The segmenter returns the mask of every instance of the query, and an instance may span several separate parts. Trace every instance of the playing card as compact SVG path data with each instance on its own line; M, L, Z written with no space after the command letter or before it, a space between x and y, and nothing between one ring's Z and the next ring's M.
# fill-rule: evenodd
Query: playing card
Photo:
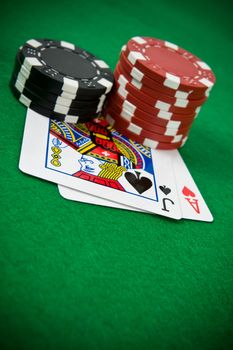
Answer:
M213 221L213 217L204 200L200 192L182 158L178 151L169 151L172 155L174 171L175 175L179 199L183 218L194 220L211 222Z
M213 221L213 217L208 208L205 202L185 164L181 156L177 150L172 151L166 151L166 153L170 153L174 170L179 199L181 207L182 217L186 219L211 222ZM128 206L116 203L100 198L94 197L90 195L76 191L66 187L58 185L58 188L61 195L66 199L99 205L129 210L140 210ZM155 153L160 153L164 151L157 151Z
M140 211L145 212L145 211L141 209L141 210L136 208L125 205L111 201L98 197L90 195L90 194L82 192L75 190L72 189L62 185L58 185L58 189L61 196L66 199L81 202L97 205L104 206L121 209L135 211Z
M96 119L88 123L71 124L46 118L28 108L19 166L23 172L48 180L85 193L128 206L177 219L182 218L174 178L170 152L156 153L149 148L136 143L126 138L110 127L104 119Z

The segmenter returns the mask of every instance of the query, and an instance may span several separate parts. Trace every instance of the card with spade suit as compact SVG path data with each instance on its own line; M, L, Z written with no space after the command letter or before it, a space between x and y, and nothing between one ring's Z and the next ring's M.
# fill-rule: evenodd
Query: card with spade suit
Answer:
M199 190L187 168L181 156L177 150L172 151L165 151L170 154L172 161L176 183L182 215L183 218L193 220L210 222L213 221L213 217L204 200ZM94 197L85 193L79 192L64 186L58 185L59 191L62 196L67 199L77 201L94 204L98 205L107 206L129 210L138 210L134 208L100 198ZM163 151L157 151L154 153L163 153Z
M23 172L59 184L88 195L122 205L157 214L177 219L182 217L172 163L172 154L168 152L156 152L126 138L115 130L103 119L99 118L86 123L68 124L61 121L49 119L33 111L28 108L20 158L19 167Z

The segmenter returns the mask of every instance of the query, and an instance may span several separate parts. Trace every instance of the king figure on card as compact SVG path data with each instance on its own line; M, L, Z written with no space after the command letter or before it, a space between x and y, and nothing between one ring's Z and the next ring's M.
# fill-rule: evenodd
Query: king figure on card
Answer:
M80 170L73 175L81 179L93 182L105 186L114 188L120 190L124 191L124 189L118 181L122 174L126 169L121 166L117 166L116 164L106 163L93 157L87 156L82 156L79 162L81 166Z
M80 166L77 166L76 171L71 175L81 179L118 190L123 191L127 190L122 182L122 178L130 186L140 194L147 191L153 184L153 180L145 176L145 171L144 176L139 172L134 174L127 172L132 169L141 169L145 170L150 173L152 166L150 153L148 149L139 145L133 143L126 139L116 132L112 133L112 127L107 124L105 120L100 119L96 119L90 122L75 124L66 124L55 120L51 122L50 129L51 134L55 136L52 141L53 147L51 147L52 152L52 157L51 164L55 166L59 163L59 168L62 163L62 147L64 154L65 147L70 146L77 151L81 157L77 161Z

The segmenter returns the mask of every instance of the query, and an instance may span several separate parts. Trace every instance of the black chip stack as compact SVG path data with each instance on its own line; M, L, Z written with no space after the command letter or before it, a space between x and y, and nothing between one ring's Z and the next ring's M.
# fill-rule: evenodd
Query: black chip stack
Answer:
M16 56L14 69L11 77L10 86L13 93L19 101L36 112L45 116L72 123L81 122L85 122L99 116L105 100L113 85L114 79L113 74L107 64L92 54L70 43L63 41L57 41L46 39L31 39L20 47Z

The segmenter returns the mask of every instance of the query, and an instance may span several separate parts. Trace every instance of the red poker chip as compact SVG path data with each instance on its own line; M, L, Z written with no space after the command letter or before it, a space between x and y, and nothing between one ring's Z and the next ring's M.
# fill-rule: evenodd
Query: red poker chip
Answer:
M108 108L105 110L111 114L112 112L116 114L120 117L129 122L131 122L141 127L146 130L148 130L161 135L174 136L181 134L187 134L192 124L188 126L184 127L171 127L162 126L158 124L152 123L149 121L136 116L131 114L126 110L115 105Z
M185 92L193 89L198 92L202 93L213 86L215 82L215 77L209 66L198 57L178 46L169 42L149 37L135 37L127 42L125 53L128 60L134 66L139 69L145 74L151 76L155 80L162 84L175 90L182 88Z
M182 115L174 114L167 112L163 111L159 111L158 113L153 114L147 113L139 108L132 105L129 101L122 99L119 95L115 94L109 97L106 105L106 109L113 107L118 107L120 110L128 112L128 116L129 115L135 116L148 122L154 124L166 127L173 128L179 128L177 127L183 128L191 126L194 120L197 115L196 114L190 115Z
M115 129L120 133L128 138L134 142L138 143L144 146L149 147L153 149L167 150L171 150L176 149L182 147L185 143L187 139L187 137L185 137L182 141L175 143L169 143L159 142L155 140L151 140L138 135L133 134L131 131L125 129L120 126L115 124L114 120L110 114L106 114L105 117L106 121Z
M126 90L122 88L118 89L117 89L116 84L112 90L112 94L116 93L120 95L123 99L126 99L133 104L146 112L154 114L155 113L159 110L170 112L177 114L189 114L196 113L199 111L200 107L190 108L184 108L174 107L170 104L163 101L158 100L155 106L153 106L149 105L145 100L145 102L141 99L138 98L134 95L130 93Z
M187 98L187 93L190 100L191 99L199 99L209 95L211 88L205 90L207 91L204 92L197 92L193 90L183 91L185 90L175 90L165 86L161 84L157 81L153 80L151 76L148 76L143 73L138 69L135 67L128 61L126 56L124 50L122 50L120 56L119 65L120 63L121 69L141 84L145 87L152 89L158 90L163 93L175 97Z
M127 120L122 117L112 109L109 109L107 113L108 114L114 119L114 124L116 127L119 126L125 130L129 131L138 136L152 140L160 142L169 143L176 143L181 141L188 135L189 129L189 127L185 132L184 134L180 134L174 135L173 136L169 135L160 134L155 131L146 129L142 126L144 125L138 125L141 123L136 122L135 118L130 121Z
M129 101L131 104L138 108L139 108L147 113L154 115L158 114L160 110L161 111L164 111L176 114L183 115L192 115L197 114L200 110L200 108L198 107L194 109L186 108L182 108L170 107L171 105L165 103L159 102L156 106L152 106L148 104L140 99L136 97L123 88L117 89L116 84L115 85L111 92L111 96L120 96L121 99ZM165 108L168 107L169 105L169 108Z
M204 98L200 100L191 101L183 99L179 99L168 96L159 93L158 92L156 97L152 97L148 95L142 91L139 90L130 83L128 81L122 74L119 75L118 76L116 72L114 75L116 80L115 83L115 88L119 94L122 89L122 93L127 97L127 92L132 95L153 107L159 106L160 102L162 104L169 105L173 108L174 107L175 108L190 109L188 108L195 109L203 105L207 99L207 97Z
M209 96L203 95L201 97L197 96L193 97L188 95L188 93L180 91L176 91L175 95L172 96L163 91L162 87L161 85L161 90L159 87L151 89L137 80L132 77L129 73L125 71L120 62L116 65L114 73L115 81L119 82L119 84L124 85L128 91L128 86L133 87L135 93L142 93L155 100L159 99L166 100L170 103L182 103L186 102L186 104L195 105L200 105L205 102L208 97ZM131 93L133 92L129 90Z

